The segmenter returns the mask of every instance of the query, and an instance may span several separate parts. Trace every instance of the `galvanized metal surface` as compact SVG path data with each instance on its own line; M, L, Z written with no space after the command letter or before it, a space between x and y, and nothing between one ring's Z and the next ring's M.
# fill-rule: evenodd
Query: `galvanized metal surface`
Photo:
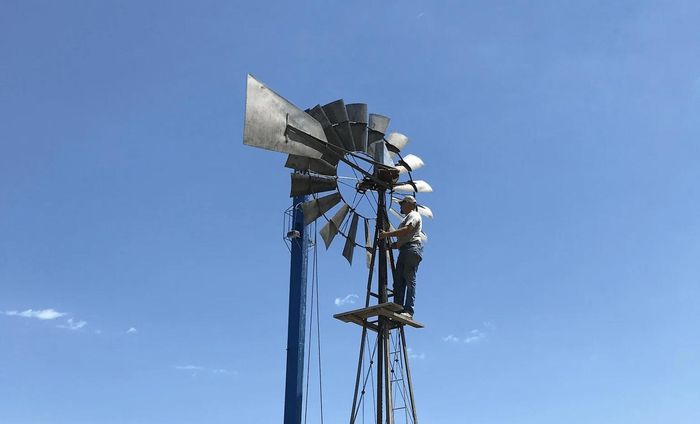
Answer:
M344 204L328 222L324 226L319 233L324 241L327 250L335 237L338 233L341 225L350 210L350 205Z
M413 388L413 383L410 371L408 349L406 343L405 333L403 327L399 327L401 343L403 355L404 364L408 383L409 393L409 397L411 408L411 412L413 420L413 424L418 424L417 412L415 402L415 398Z
M386 137L386 141L400 151L403 150L409 141L408 137L403 134L395 132L393 132Z
M394 186L393 190L400 193L414 193L418 192L425 193L433 191L432 187L426 182L422 180L415 180L411 182L401 183L395 186Z
M348 113L343 100L339 99L335 101L327 104L322 107L328 118L332 124L336 124L349 121Z
M408 154L401 159L398 163L399 166L396 166L397 169L399 169L400 173L405 173L411 171L411 172L421 168L425 165L422 159L417 156L412 154Z
M290 197L305 195L335 190L337 187L337 179L333 177L327 177L296 173L291 173L291 190Z
M386 116L378 114L370 113L368 121L368 128L378 133L385 134L390 122L390 118Z
M269 150L314 158L321 158L320 152L301 143L300 136L307 135L322 141L326 143L326 136L318 121L270 89L250 75L248 75L247 84L246 107L244 129L244 144ZM289 135L287 129L288 125L299 130L296 136Z
M371 269L372 253L371 251L372 245L370 238L369 221L366 217L364 220L364 228L365 238L366 244L365 242L366 258L366 266Z
M368 137L367 144L368 148L375 142L383 139L389 124L390 118L382 115L369 113L368 132Z
M384 141L378 141L373 143L371 149L373 158L375 161L387 166L393 167L394 163L389 154Z
M431 219L433 218L433 213L431 209L427 206L425 205L417 205L417 211L420 215L425 216Z
M353 213L352 215L350 227L347 235L345 244L343 250L343 255L348 261L351 265L354 252L355 242L358 224L359 219L359 215L357 213Z
M334 176L337 174L337 167L330 164L322 159L316 159L294 155L289 155L285 164L285 167L301 171L311 171L320 174Z
M367 104L361 103L355 103L346 105L355 147L354 151L366 151L367 145L367 127L368 119Z
M309 114L317 120L321 125L323 129L327 139L329 143L339 147L345 148L344 144L338 135L333 128L333 126L323 109L319 104L309 111Z
M348 121L339 123L333 127L341 140L345 149L349 151L357 151L355 146L351 128Z
M396 217L399 221L403 221L403 220L405 217L398 212L392 208L389 208L389 212Z
M351 104L347 104L346 107L349 122L360 123L368 124L368 108L367 104L363 103L353 103Z
M351 123L350 125L353 139L355 146L355 151L359 151L364 152L367 148L367 131L366 124L360 123Z
M311 200L301 205L304 215L304 222L306 226L317 219L323 214L339 203L342 199L341 195L337 192L327 196Z

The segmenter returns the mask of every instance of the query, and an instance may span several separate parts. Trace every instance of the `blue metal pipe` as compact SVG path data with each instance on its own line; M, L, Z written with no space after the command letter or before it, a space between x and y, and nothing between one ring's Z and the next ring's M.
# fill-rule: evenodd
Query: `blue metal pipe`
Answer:
M307 201L307 195L293 197L293 230L298 231L299 237L291 239L290 285L289 300L287 354L284 417L284 424L301 424L304 370L305 331L307 280L308 248L308 237L305 230L303 211L299 205Z

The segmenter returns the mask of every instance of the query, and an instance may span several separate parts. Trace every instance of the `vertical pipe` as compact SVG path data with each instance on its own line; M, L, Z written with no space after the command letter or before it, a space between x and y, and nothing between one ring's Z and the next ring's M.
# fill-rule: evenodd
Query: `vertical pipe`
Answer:
M384 342L385 381L386 414L386 424L393 424L393 403L391 369L390 346L389 338L390 332L388 323L385 329L383 344Z
M388 301L387 288L387 239L382 237L379 241L379 246L378 257L379 261L378 270L378 287L379 303L385 303ZM377 227L377 235L380 230L384 231L386 226L386 210L385 190L378 190Z
M289 299L288 326L285 396L284 417L284 424L301 424L302 409L305 333L308 249L308 237L305 230L303 211L299 205L307 201L307 195L293 197L293 230L298 231L300 236L291 240L290 284Z
M357 413L357 404L360 380L362 368L366 336L367 336L367 321L365 318L362 332L360 350L358 359L358 363L352 409L350 424L354 424ZM374 266L377 250L377 237L375 237L373 243L372 251L368 275L367 287L365 303L365 309L369 306L371 288L373 276Z
M381 424L383 421L383 395L384 363L383 357L384 353L384 345L382 339L382 329L384 325L382 322L383 317L379 316L379 321L380 319L377 344L377 389L376 396L377 400L376 423Z
M401 344L402 344L401 348L403 353L403 357L408 383L410 403L411 403L411 411L413 419L413 424L418 424L416 408L411 376L409 364L409 359L406 345L406 341L404 331L404 327L403 325L399 327L400 331Z
M388 424L392 424L392 418L393 414L389 360L390 352L388 340L390 328L388 319L380 315L379 320L378 342L380 349L377 356L378 364L382 365L382 372L378 377L378 398L384 397L384 403L386 422ZM388 241L385 237L379 240L378 258L379 260L378 267L378 285L379 303L388 303L388 293L387 289L388 283L387 263ZM386 229L386 190L378 189L377 227L378 231ZM377 416L380 423L382 422L382 411L378 406Z

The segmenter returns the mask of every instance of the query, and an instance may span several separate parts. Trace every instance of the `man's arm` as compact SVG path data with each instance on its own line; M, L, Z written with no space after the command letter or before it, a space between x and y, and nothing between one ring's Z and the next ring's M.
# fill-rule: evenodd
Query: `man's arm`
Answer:
M383 231L380 231L379 238L400 237L410 234L413 230L414 224L410 223L403 227L396 230L387 232Z

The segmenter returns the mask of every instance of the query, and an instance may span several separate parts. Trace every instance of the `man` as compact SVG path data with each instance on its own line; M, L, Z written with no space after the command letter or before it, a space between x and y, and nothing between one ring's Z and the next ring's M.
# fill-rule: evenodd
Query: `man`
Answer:
M418 266L422 259L422 219L417 210L416 199L412 196L405 196L399 203L401 212L405 217L397 230L388 232L380 231L379 238L397 237L397 242L391 246L400 250L395 266L393 290L393 302L403 307L402 315L412 319L414 311L416 280L416 274Z

